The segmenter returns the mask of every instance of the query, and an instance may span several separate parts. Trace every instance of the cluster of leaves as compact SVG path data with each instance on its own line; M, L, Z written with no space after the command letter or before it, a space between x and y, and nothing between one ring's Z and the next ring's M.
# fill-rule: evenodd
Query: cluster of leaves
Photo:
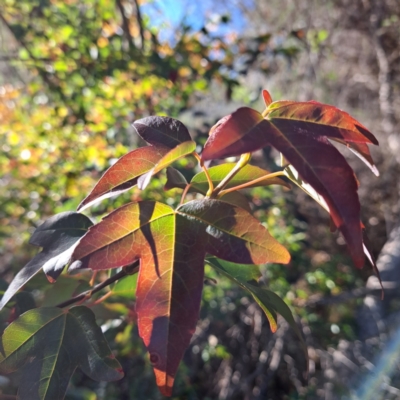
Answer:
M82 306L61 310L88 297L108 284L138 272L135 311L140 335L147 349L160 391L170 397L178 366L195 330L200 308L205 262L250 293L266 314L273 332L277 329L276 314L281 314L302 338L290 310L281 298L258 283L261 276L258 264L290 262L290 256L286 249L271 236L266 227L253 217L250 206L240 190L256 186L289 185L281 177L287 177L308 193L330 213L332 226L340 230L346 240L355 265L359 268L363 266L366 254L376 269L363 237L356 177L342 155L327 139L332 139L344 144L354 151L376 172L367 144L377 144L375 137L362 125L346 113L334 107L316 102L272 101L268 92L262 91L267 109L262 114L250 108L241 108L219 121L213 128L200 157L186 127L178 120L168 117L147 117L134 122L133 127L148 144L125 155L108 169L90 193L78 206L78 212L98 201L125 191L136 185L145 190L154 174L168 167L166 189L181 188L183 192L179 206L175 209L161 202L148 200L125 204L93 225L89 218L79 213L61 213L49 219L35 231L30 243L43 247L42 251L18 273L6 291L0 303L1 309L28 280L42 268L50 282L55 282L67 264L69 271L88 269L95 271L119 269L116 273L89 291L52 307L29 310L10 324L3 334L0 371L11 372L22 368L24 379L19 389L21 398L62 398L71 375L78 366L93 379L112 380L122 377L119 364L114 360L89 310ZM283 170L273 173L249 164L251 153L266 146L272 146L282 153L286 164ZM177 160L191 155L198 160L203 170L188 182L180 172L169 166ZM207 168L204 161L226 158L233 156L241 156L237 164L227 163ZM129 290L134 291L136 283L129 280ZM190 191L194 200L184 202Z
M229 41L228 36L205 29L195 30L182 24L177 30L174 40L166 40L160 33L161 26L154 26L148 14L154 3L139 1L54 0L50 1L28 0L6 0L0 7L0 22L6 43L3 56L12 72L0 88L0 168L2 172L0 200L0 254L9 270L13 263L21 263L28 255L23 245L29 238L28 230L53 213L75 208L78 194L89 191L96 179L110 164L112 159L120 157L137 144L131 133L130 122L150 114L175 116L190 105L194 95L206 91L211 80L217 80L230 92L236 81L234 58L246 57L251 43L238 39L234 34ZM263 47L272 42L270 35L256 40L259 47L253 58L258 57Z

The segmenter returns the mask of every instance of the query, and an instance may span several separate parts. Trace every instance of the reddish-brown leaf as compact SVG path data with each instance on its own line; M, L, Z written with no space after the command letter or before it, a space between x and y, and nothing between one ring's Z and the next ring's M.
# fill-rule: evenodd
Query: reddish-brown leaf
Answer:
M146 188L149 183L152 176L163 169L171 164L175 161L195 151L196 145L195 141L187 141L179 144L175 147L171 149L157 162L151 170L141 176L138 180L138 187L142 190Z
M357 182L352 170L343 157L328 141L328 137L346 143L351 148L361 154L372 167L369 150L366 145L370 143L377 144L375 137L361 124L348 114L334 107L315 102L298 103L290 101L273 102L267 111L265 119L256 111L245 108L240 109L223 120L210 136L202 156L204 160L233 156L257 150L267 145L275 147L297 170L302 180L312 187L328 206L334 224L341 230L349 246L351 255L357 267L361 267L364 263L362 234L360 226L360 207L357 191Z
M254 150L241 151L247 144L247 139L242 143L243 138L263 121L262 115L257 111L247 107L243 107L238 109L233 113L221 119L211 130L209 138L206 143L202 155L202 160L208 160L227 157L226 153L230 153L229 156L238 155ZM263 147L266 145L261 143L261 147L257 145L255 150Z
M156 376L157 384L164 395L171 396L172 387L177 368L194 332L198 318L203 284L206 228L203 224L194 223L174 212L171 208L160 203L147 201L139 203L131 203L115 211L92 229L83 239L73 254L73 260L80 260L83 266L94 270L112 268L129 264L140 258L140 266L136 298L136 310L138 317L139 332L147 348Z
M142 175L152 170L157 163L168 153L169 149L165 147L157 146L147 146L131 151L122 157L105 172L91 192L81 203L78 207L78 211L81 211L95 202L118 194L129 189L137 184L138 178Z
M205 199L201 200L195 200L187 203L178 208L177 212L192 220L196 220L201 223L206 225L208 235L207 252L225 260L238 263L251 264L259 264L271 262L283 263L285 264L290 261L290 255L286 249L270 235L267 229L255 218L245 210L228 203L224 201L212 199Z
M263 99L265 103L266 107L267 107L273 102L272 98L270 94L267 90L262 90L262 93Z
M72 256L72 263L81 267L95 270L113 268L128 265L140 258L140 266L136 297L136 310L138 317L139 332L148 350L159 388L164 395L171 396L174 379L178 366L194 332L199 312L204 271L204 259L207 251L233 261L247 263L288 262L290 257L286 249L273 239L262 225L246 211L223 201L207 199L202 201L193 201L183 205L175 211L168 206L157 202L148 201L128 204L115 211L89 230L79 243Z

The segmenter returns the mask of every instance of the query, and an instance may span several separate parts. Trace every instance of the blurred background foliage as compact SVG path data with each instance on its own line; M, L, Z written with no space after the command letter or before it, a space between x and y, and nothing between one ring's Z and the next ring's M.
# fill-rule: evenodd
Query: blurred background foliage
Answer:
M333 104L351 113L372 130L381 142L381 150L372 149L382 176L377 180L349 154L349 161L358 174L363 215L376 256L389 241L399 222L399 169L400 6L397 0L284 0L276 1L240 0L213 2L122 0L3 0L0 4L0 258L2 289L37 250L27 244L31 233L46 218L58 212L75 209L101 175L116 159L143 143L132 133L131 122L148 115L168 115L184 121L199 144L203 144L211 126L221 117L244 104L262 110L261 88L269 89L274 99L315 100ZM298 317L309 348L310 364L309 385L303 380L304 360L296 337L283 320L273 336L262 312L246 294L208 268L199 326L178 374L174 399L334 399L351 395L385 343L396 321L399 302L389 290L386 303L395 322L379 324L386 314L362 314L369 295L375 295L367 281L371 269L354 270L341 237L330 234L328 216L299 190L286 191L271 186L246 192L254 213L293 255L289 266L273 265L261 266L266 285L286 300ZM110 291L113 295L95 305L96 297L90 304L127 375L120 383L96 383L77 371L68 392L67 399L160 399L135 323L133 277L99 294L97 300ZM53 305L88 288L89 274L63 275L55 285L50 285L42 274L37 275L0 315L3 329L10 319L36 305ZM134 189L117 198L104 201L87 211L94 220L127 201L150 198L174 205L179 200L180 190L164 191L165 173L160 173L145 192ZM376 399L400 398L398 365L387 377ZM278 155L267 149L256 153L251 162L271 170L277 169ZM175 165L188 179L198 171L196 160L188 158ZM15 386L4 377L2 392L15 395ZM385 279L396 283L393 273Z

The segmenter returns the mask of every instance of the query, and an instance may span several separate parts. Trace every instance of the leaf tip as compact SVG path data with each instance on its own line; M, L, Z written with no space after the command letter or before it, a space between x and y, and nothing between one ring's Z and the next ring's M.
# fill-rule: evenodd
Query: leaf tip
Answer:
M173 389L174 377L168 374L167 372L159 370L155 368L154 367L154 371L156 378L157 385L159 389L159 390L164 396L171 397Z
M267 90L263 89L265 90L262 90L262 96L266 106L267 107L273 102L272 98L270 94Z

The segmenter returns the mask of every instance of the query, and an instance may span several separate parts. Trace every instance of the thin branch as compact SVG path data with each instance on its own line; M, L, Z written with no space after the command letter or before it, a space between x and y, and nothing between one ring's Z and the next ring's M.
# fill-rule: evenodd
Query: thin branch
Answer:
M330 296L320 296L310 299L304 303L298 305L300 306L305 307L310 307L323 306L342 303L354 299L363 298L368 295L376 294L382 289L378 288L367 288L363 287L361 288L357 288L350 291L344 292L338 295ZM385 291L398 290L398 287L384 285Z
M125 10L121 0L116 0L116 3L119 9L122 18L123 30L125 36L128 43L129 51L132 52L135 48L135 47L132 36L130 32L130 23L125 13Z
M251 157L251 153L244 153L246 154L242 154L239 160L235 166L233 168L217 186L213 191L210 197L217 198L219 194L223 189L238 172L249 162Z
M208 170L205 166L200 156L195 152L193 152L192 155L196 158L199 163L205 174L209 185L209 189L207 192L206 196L210 196L213 193L214 189L214 185L210 176Z
M44 69L40 68L36 65L36 68L40 76L43 80L49 87L51 89L55 91L60 95L62 100L67 104L67 99L61 88L52 82L48 75ZM38 62L42 60L37 58L33 54L30 49L27 45L21 38L17 39L11 26L2 14L0 12L0 19L8 29L10 32L19 43L27 52L31 60Z
M143 51L145 41L144 32L143 21L141 13L140 6L137 0L134 0L134 2L136 9L137 23L138 23L141 40L141 48Z
M123 268L121 271L102 282L91 289L69 299L55 306L59 308L63 308L73 304L90 298L96 293L111 284L126 276L134 274L138 272L139 266L139 261L135 261L134 263L129 266Z
M280 176L285 176L287 175L283 171L279 171L277 172L265 175L261 177L245 183L234 187L223 190L219 193L218 197L221 197L228 193L250 187L253 185L266 179L272 178Z

